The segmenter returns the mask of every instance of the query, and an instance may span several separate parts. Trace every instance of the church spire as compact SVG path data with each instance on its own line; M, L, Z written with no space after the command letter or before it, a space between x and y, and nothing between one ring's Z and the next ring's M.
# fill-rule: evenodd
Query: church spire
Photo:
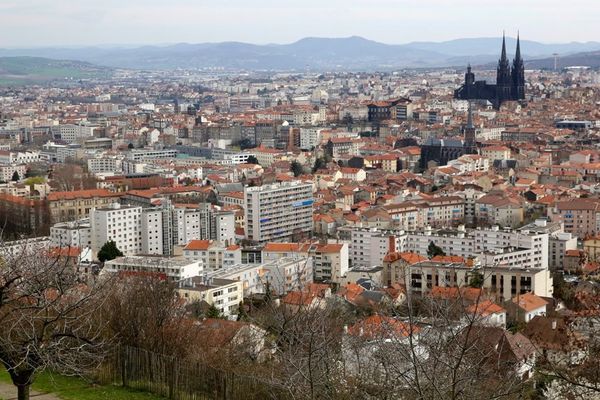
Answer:
M520 33L517 36L517 44L515 56L513 62L511 74L513 87L512 90L513 98L516 100L523 100L525 97L525 80L524 63L521 57L520 40Z
M474 128L472 114L472 110L471 101L468 101L468 109L467 124L466 128L468 129L472 129Z
M517 39L516 51L515 60L517 60L517 62L520 62L521 60L520 42L520 35L518 32Z
M503 30L503 36L502 47L501 58L500 62L502 62L507 61L506 48L505 36L505 32Z

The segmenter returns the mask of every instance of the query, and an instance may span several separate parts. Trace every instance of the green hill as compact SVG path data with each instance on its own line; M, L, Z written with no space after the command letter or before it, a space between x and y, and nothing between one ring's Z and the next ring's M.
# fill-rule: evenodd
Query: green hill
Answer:
M84 62L68 60L56 60L38 57L23 57L0 57L0 84L19 84L40 83L59 80L75 80L107 77L112 74L112 69L107 67L103 67Z

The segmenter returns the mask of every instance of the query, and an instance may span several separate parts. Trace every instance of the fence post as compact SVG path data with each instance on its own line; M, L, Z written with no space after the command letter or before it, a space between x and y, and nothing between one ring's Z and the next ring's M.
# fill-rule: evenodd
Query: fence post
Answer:
M168 398L170 399L174 399L175 388L174 375L174 367L175 363L174 358L171 358L168 363L167 379L168 381Z
M121 360L121 371L122 385L123 387L127 387L126 366L127 366L125 350L125 346L119 346L119 352Z

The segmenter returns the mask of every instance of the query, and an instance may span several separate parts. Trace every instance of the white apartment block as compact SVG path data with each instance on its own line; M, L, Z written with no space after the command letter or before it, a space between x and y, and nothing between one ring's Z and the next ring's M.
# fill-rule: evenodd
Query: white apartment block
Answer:
M253 153L242 152L238 153L232 154L227 154L224 156L225 160L229 160L233 164L242 164L247 163L248 158L252 156L255 157L257 156Z
M270 288L274 291L276 295L283 295L290 291L302 290L307 285L313 282L313 261L312 257L292 257L288 258L284 257L260 265L266 273L266 282L268 282Z
M164 240L170 241L169 237L164 235L163 226L163 210L158 208L151 208L143 209L139 206L125 206L118 203L114 203L104 208L93 208L90 213L90 217L92 236L92 250L96 254L107 241L114 241L118 249L128 256L137 254L156 255L162 255L165 251Z
M13 152L5 150L0 150L0 164L26 164L40 161L40 151Z
M321 132L324 128L314 127L301 127L300 130L300 149L310 150L315 147L319 145L321 141Z
M262 250L262 262L272 262L284 258L293 259L311 257L313 261L313 278L320 281L341 282L341 277L345 276L349 268L349 248L348 243L344 242L328 243L284 243L274 242L265 244Z
M531 292L542 297L552 297L553 291L553 281L549 270L540 268L521 269L504 266L474 266L461 263L440 263L428 261L413 264L405 269L405 282L412 292L425 293L435 286L448 287L461 287L469 285L474 274L480 274L483 278L483 288L487 289L494 293L497 293L502 301L508 300L519 294Z
M245 218L246 224L246 237L250 240L263 243L271 241L283 241L290 240L296 233L311 234L313 227L313 201L312 184L293 181L255 187L245 187L244 192Z
M375 228L353 228L350 232L349 254L352 267L370 267L382 265L383 259L388 252L402 252L405 246L406 235L404 231L382 230Z
M137 161L153 159L165 159L176 158L178 153L177 150L168 149L162 150L153 150L135 149L137 150L132 150L127 153L127 160Z
M205 270L212 271L224 268L226 269L241 263L241 250L240 246L236 245L225 246L220 242L209 240L193 240L187 244L183 250L183 256L188 259L200 261Z
M81 220L68 222L57 223L50 228L50 243L51 247L74 247L82 248L87 247L92 247L92 232L90 220L86 218Z
M88 171L95 174L100 173L115 173L119 174L123 171L121 158L117 157L100 157L96 158L92 158L87 160L88 167Z
M113 260L105 262L102 273L146 273L164 275L169 281L178 282L184 279L190 278L201 274L202 268L199 262L188 260L182 257L144 256L126 256L124 257L119 257Z
M314 279L322 281L342 283L342 279L347 273L349 269L349 247L347 243L331 243L327 244L318 244L312 247L311 253L313 260L313 267Z
M238 281L242 283L243 291L243 296L248 296L254 294L264 294L267 280L268 271L264 268L262 264L237 264L227 268L223 268L215 271L203 273L202 275L204 279L225 279Z
M27 171L27 167L24 165L13 165L7 164L9 165L0 165L0 178L3 182L7 182L11 181L13 177L15 172L16 172L21 180L24 179L25 175Z
M81 139L85 139L93 137L94 131L97 127L93 126L84 125L66 124L61 124L53 128L54 138L62 141L68 143L72 143L76 142Z
M140 230L141 234L141 254L145 254L149 255L154 254L163 254L163 242L164 238L163 233L162 209L157 208L155 209L143 209L140 216L141 228Z
M522 268L535 268L548 269L549 263L549 235L544 226L539 226L532 224L519 230L499 229L496 225L490 229L478 229L467 232L462 226L455 230L450 229L434 231L429 228L419 232L407 232L403 250L413 252L427 257L427 249L431 242L438 246L448 255L453 255L465 258L478 257L483 265L488 266L499 265ZM542 225L544 223L538 220L538 224Z
M203 301L208 304L217 308L223 316L228 317L238 314L239 305L243 300L244 293L243 288L243 283L238 280L223 279L215 278L205 279L204 276L198 276L183 280L177 290L180 297L184 299L188 302Z
M564 266L564 257L567 250L573 250L577 249L577 237L571 233L559 231L551 234L549 240L549 267L552 271L563 270Z
M216 209L210 204L200 204L197 208L183 207L175 207L173 210L173 220L174 240L176 245L184 246L193 240L215 240L226 245L235 243L235 212Z

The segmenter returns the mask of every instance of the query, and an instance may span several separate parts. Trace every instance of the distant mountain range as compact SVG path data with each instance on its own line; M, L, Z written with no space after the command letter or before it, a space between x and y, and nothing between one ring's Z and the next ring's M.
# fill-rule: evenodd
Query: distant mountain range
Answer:
M0 57L0 84L4 85L41 83L43 82L61 80L75 80L110 76L112 72L112 68L103 66L97 66L86 62L67 60L59 60L39 57L19 56L17 57Z
M467 64L484 65L497 60L500 52L501 38L483 38L459 39L442 42L417 42L395 45L376 42L360 37L355 36L346 38L305 38L290 44L277 44L259 45L237 42L205 43L192 44L182 43L162 46L120 47L42 48L20 49L0 49L0 57L15 56L32 56L66 60L76 60L108 67L142 69L207 68L216 67L229 69L260 70L380 70L399 68L429 68L451 66L463 66ZM600 42L576 42L561 44L547 44L525 40L521 40L522 50L526 61L550 58L553 53L559 53L564 60L577 53L592 53L600 51ZM510 54L514 52L515 38L506 38Z

